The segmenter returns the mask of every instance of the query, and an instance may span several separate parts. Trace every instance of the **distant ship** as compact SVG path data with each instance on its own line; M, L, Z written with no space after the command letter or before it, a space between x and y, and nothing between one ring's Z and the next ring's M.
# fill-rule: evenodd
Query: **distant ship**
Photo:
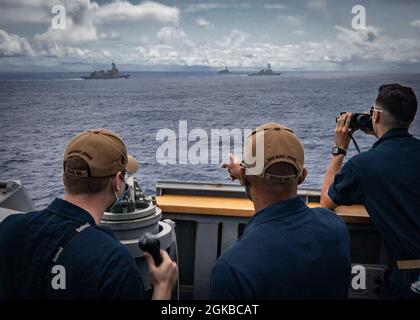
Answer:
M226 66L225 69L218 71L218 74L229 74L230 72Z
M120 73L116 66L114 62L112 62L112 69L105 72L104 70L96 71L96 70L88 75L86 76L81 76L82 79L112 79L127 78L131 75Z
M281 72L273 72L269 63L267 66L267 69L261 69L259 72L255 73L248 74L248 76L276 76L281 75Z

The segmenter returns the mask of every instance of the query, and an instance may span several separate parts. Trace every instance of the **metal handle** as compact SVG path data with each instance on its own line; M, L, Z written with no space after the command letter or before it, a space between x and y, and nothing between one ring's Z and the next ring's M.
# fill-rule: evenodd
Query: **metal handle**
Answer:
M160 253L160 242L159 240L148 233L147 233L140 239L138 244L140 249L151 254L153 258L156 265L157 266L159 266L163 261L162 257Z

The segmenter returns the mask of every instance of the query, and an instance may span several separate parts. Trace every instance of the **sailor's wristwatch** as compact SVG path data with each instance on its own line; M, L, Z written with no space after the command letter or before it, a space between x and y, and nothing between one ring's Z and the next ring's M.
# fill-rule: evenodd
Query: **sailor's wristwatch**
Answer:
M334 146L332 150L332 154L335 155L333 156L343 154L345 156L347 153L347 151L337 146Z

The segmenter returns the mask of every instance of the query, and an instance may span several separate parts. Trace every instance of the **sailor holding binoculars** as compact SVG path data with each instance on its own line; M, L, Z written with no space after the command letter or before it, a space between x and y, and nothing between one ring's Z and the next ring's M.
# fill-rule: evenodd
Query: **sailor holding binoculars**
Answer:
M341 167L350 141L349 131L352 115L346 112L338 119L335 136L335 146L333 150L333 155L326 173L322 190L321 205L333 209L339 205L363 204L367 210L372 221L384 241L388 256L388 263L389 269L385 277L386 286L382 293L382 298L391 299L420 299L420 190L418 186L420 179L420 142L407 131L414 120L417 109L417 99L412 89L398 84L381 85L374 105L370 112L372 120L373 133L378 139L370 150L359 154L350 159Z

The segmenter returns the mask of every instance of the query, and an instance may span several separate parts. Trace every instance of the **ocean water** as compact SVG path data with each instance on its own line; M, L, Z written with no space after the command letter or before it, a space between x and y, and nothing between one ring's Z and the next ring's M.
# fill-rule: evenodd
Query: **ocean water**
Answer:
M156 180L202 181L207 182L230 183L226 173L215 164L186 164L162 165L156 161L156 152L163 142L156 140L157 131L166 128L178 132L179 121L186 120L188 124L188 132L196 128L204 129L210 136L210 129L250 129L267 122L278 122L293 128L305 146L305 163L309 173L302 187L320 188L333 144L333 135L336 117L341 111L364 112L371 107L380 84L398 82L412 87L420 97L420 74L402 74L331 72L290 72L277 77L249 77L242 75L219 76L208 73L133 73L129 79L88 81L79 79L79 73L27 74L0 74L0 180L11 179L21 179L38 207L43 207L55 197L64 195L61 180L63 151L68 141L76 134L86 129L102 127L115 131L125 140L129 151L142 163L136 177L148 194L154 194ZM368 150L376 138L357 132L355 136L362 150ZM420 139L420 116L417 116L410 132ZM356 153L354 147L350 147L350 156Z

